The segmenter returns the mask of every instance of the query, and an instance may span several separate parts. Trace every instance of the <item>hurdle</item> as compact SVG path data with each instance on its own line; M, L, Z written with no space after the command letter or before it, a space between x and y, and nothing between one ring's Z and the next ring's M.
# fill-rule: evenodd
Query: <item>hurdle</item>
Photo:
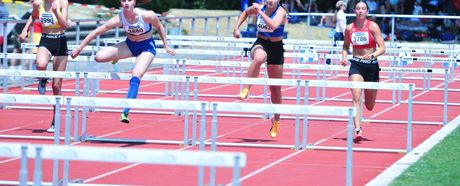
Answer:
M178 53L191 55L194 54L226 56L231 56L235 57L242 56L247 56L249 51L240 51L242 52L234 51L229 51L207 50L200 50L182 49L177 51ZM380 56L379 59L384 60L394 61L398 60L403 63L408 61L408 60L412 61L437 62L441 62L447 66L453 60L450 58L412 58L410 59L402 57L390 56ZM341 57L337 55L325 54L311 55L313 54L293 52L295 53L285 53L285 57L290 57L296 59L302 58L309 59L325 59L323 58L330 59L339 60ZM84 58L86 56L82 56L83 58L78 58L74 60L69 58L69 61L84 61L88 62L92 61L90 57ZM171 66L166 66L165 69L164 74L174 74L166 70ZM35 45L28 44L28 45L24 44L23 47L34 47ZM87 47L88 51L89 50L95 51L95 47ZM159 53L166 53L159 49ZM424 81L424 90L427 87ZM180 68L173 65L173 69L176 68ZM241 75L243 73L242 68L240 71ZM69 46L70 49L75 46ZM294 69L292 75L294 78ZM300 74L298 74L298 78L300 78ZM430 76L427 78L431 80ZM451 63L456 65L457 63ZM176 73L175 75L180 75ZM14 57L17 58L17 55ZM227 75L228 77L228 70Z
M295 126L295 138L294 146L288 145L287 148L294 148L295 150L304 149L314 149L315 147L307 144L308 118L309 115L345 116L348 116L347 133L347 147L345 148L346 152L346 182L351 184L352 164L352 159L353 143L353 116L356 115L354 108L350 107L338 107L316 106L292 105L282 104L284 105L277 104L273 104L269 106L266 104L240 103L216 102L211 102L210 104L212 112L211 143L211 151L217 151L217 145L222 146L246 146L245 144L227 143L217 143L217 131L218 125L217 112L221 111L232 112L249 112L264 113L268 112L273 114L277 113L282 114L292 114L296 115ZM299 129L300 114L302 115L304 120L302 130L303 137L300 140ZM274 147L283 148L282 145L275 146L275 145L247 145L251 147ZM210 175L215 175L215 169L211 168ZM342 148L330 148L332 149L341 150L345 150ZM201 139L200 140L200 145L205 142ZM204 146L200 146L200 148L204 148ZM302 144L298 143L301 140Z
M353 107L323 106L297 105L287 104L271 104L249 103L214 102L210 102L212 114L211 139L210 146L211 144L211 150L216 150L217 145L228 146L258 147L283 148L298 150L303 149L305 150L311 148L308 144L307 140L308 122L308 117L312 115L329 116L347 117L347 121L353 125L353 117L356 113ZM279 145L247 144L225 143L218 143L217 140L218 117L217 112L255 113L286 114L296 116L295 124L294 139L294 143L291 145ZM302 135L300 135L299 129L300 117L301 115L304 121L302 128ZM200 140L200 145L205 143L201 138Z
M0 103L5 104L16 104L37 105L56 106L55 119L54 117L55 123L55 128L59 129L61 122L60 117L61 119L61 106L63 103L63 98L65 97L59 96L37 95L15 94L0 94ZM39 136L33 137L35 136L12 135L0 135L0 138L11 138L32 139L41 139L54 140L54 144L59 144L59 140L63 140L65 138L61 138L59 130L55 130L54 137ZM29 108L25 106L21 108Z
M198 83L239 84L243 82L250 83L250 84L268 86L268 85L289 86L297 86L296 80L282 79L272 81L278 81L273 84L267 83L266 80L257 78L227 78L223 77L189 76L178 76L156 75L146 75L143 79L147 81L177 82L185 83L184 87L187 87L184 89L182 89L181 98L179 96L179 92L175 93L175 100L184 99L189 101L189 98L185 99L190 91L189 83L193 80L194 87L197 87ZM104 79L125 80L130 79L131 75L124 73L109 73L91 72L89 73L85 73L87 78L84 79L84 83L88 82L88 78ZM349 82L339 81L336 82L332 81L310 80L310 82L317 82L310 85L316 87L327 87L330 85L334 85L330 87L346 88L338 84L344 83L346 84ZM444 88L445 94L444 103L444 118L442 123L432 122L428 123L415 121L414 124L443 124L447 122L447 105L448 107L447 98L447 83L445 89ZM390 82L389 84L381 86L388 90L396 90L399 88L404 88L400 90L408 90L406 85L400 86L396 83L393 87ZM267 90L264 90L264 103L268 102ZM194 98L198 96L196 88L192 91L194 92ZM17 71L19 70L5 70L5 72ZM376 85L371 85L371 87L380 87L377 83ZM418 104L434 104L432 103L417 103ZM89 86L84 86L85 90L84 92L89 92L85 89ZM371 120L374 122L383 122L376 120ZM74 73L72 72L66 71L65 73ZM349 86L347 88L351 88L354 86ZM361 88L366 88L366 86L362 86ZM58 73L58 72L51 72L49 73ZM402 102L399 100L398 104ZM48 73L47 71L42 73ZM65 72L59 72L60 74ZM309 99L308 97L303 99ZM404 123L403 121L398 123ZM399 122L397 121L391 121L394 122ZM37 74L34 75L38 76ZM331 82L333 83L326 83Z
M177 65L212 66L237 67L247 67L251 64L245 62L231 61L200 60L189 60L185 59L181 60L167 59L157 59L156 62L158 64ZM395 73L399 74L399 80L398 84L402 82L402 74L410 73L413 74L430 74L443 75L450 72L450 69L432 68L418 68L396 67L380 67L380 72ZM333 65L299 64L284 64L284 69L307 70L317 70L325 72L329 70L342 71L348 71L348 67L345 67L341 65ZM413 89L416 90L430 90L430 87L427 87L428 83L425 81L431 81L431 76L427 79L423 78L424 84L423 82L424 87L419 89ZM316 100L325 100L326 98L325 90L323 88L322 97L317 96ZM393 96L392 103L396 103L395 96L396 98L395 92L393 92ZM185 68L177 68L182 70L181 74L185 75ZM401 92L398 92L398 102L400 102L400 98ZM266 64L262 64L261 68L266 68ZM324 73L321 80L326 80ZM393 83L396 83L397 79L393 78ZM319 95L319 89L317 89L317 95ZM447 79L443 79L447 84ZM289 97L284 99L293 99Z
M161 165L184 166L213 167L221 167L232 168L233 172L232 181L232 185L236 186L240 185L239 179L241 172L241 168L246 167L246 154L239 152L220 152L198 151L188 151L168 150L131 148L127 149L112 147L104 147L104 150L98 147L59 145L40 145L13 143L0 143L0 157L20 157L21 161L19 172L19 181L15 184L22 185L32 184L36 185L49 184L47 183L42 183L42 178L43 172L42 161L48 159L56 161L60 160L69 161L85 161L96 162L119 163L137 163ZM27 161L30 157L35 159L34 178L33 183L28 182L28 165ZM69 169L64 169L63 185L69 185L68 177L69 173ZM201 186L205 185L204 182L204 174L199 174L197 183ZM52 185L60 185L56 180L52 181Z
M61 119L61 106L63 103L63 97L61 96L31 95L27 95L5 94L0 94L0 103L19 104L26 104L53 105L55 106L54 121L55 129L54 136L51 138L42 137L20 136L16 135L12 136L8 135L1 135L0 137L5 138L11 138L9 137L18 138L22 138L26 137L28 139L53 139L54 144L59 144L61 139L68 141L65 137L64 139L60 137ZM53 182L57 183L57 178L59 167L59 163L56 159L53 163ZM64 166L69 165L65 164Z
M252 46L253 41L235 42L198 41L188 40L190 41L178 40L168 40L168 43L173 46L206 47L226 48L233 50L236 48L240 49L249 48ZM453 49L448 50L448 51L440 49L430 49L408 48L397 46L394 48L388 48L386 51L387 54L398 54L402 52L413 54L428 54L445 55L456 54L460 53L460 52ZM308 49L315 50L319 52L327 52L332 51L339 52L344 49L340 46L327 46L315 45L318 41L311 41L311 43L305 44L287 43L283 46L285 50L289 50ZM105 39L104 42L111 44L117 43L124 40L118 39ZM161 40L155 40L161 47Z
M83 73L83 77L86 82L86 78L84 78L88 74L85 72L81 73L81 72L56 71L46 71L24 70L18 70L2 69L0 72L0 76L8 77L29 77L50 78L75 79L76 83L75 84L75 89L73 90L75 95L79 95L80 93L80 78ZM6 83L4 81L3 88L3 92L4 94L8 93L8 87ZM88 88L84 86L87 85L88 83L83 82L84 85L83 90L84 96L89 95L87 94L89 93L84 90L88 90ZM7 106L2 104L0 108L6 108ZM27 55L25 56L32 57L32 55L31 55ZM35 55L33 55L33 56L35 60ZM22 107L26 109L28 108L26 107ZM9 108L13 108L15 107L11 107ZM1 53L0 56L2 55Z
M175 94L175 100L183 99L187 100L191 99L187 97L188 93L193 91L194 100L196 101L198 91L197 89L198 83L230 84L247 84L269 86L269 85L282 86L292 86L297 88L298 95L300 95L300 87L306 87L304 84L300 85L300 80L282 79L271 79L249 78L237 78L219 77L197 76L183 76L161 75L144 75L143 80L149 81L176 82L185 83L185 89L182 90L181 97L179 97L179 93ZM356 82L340 81L309 80L310 83L309 87L325 87L348 88L382 89L389 90L409 90L409 84L412 88L416 87L412 84L394 83L386 83L364 82L360 83ZM131 74L121 73L110 73L88 72L84 81L88 83L88 79L94 78L112 80L126 80L131 78ZM268 103L268 91L264 89L264 103ZM193 81L194 89L190 90L190 86L192 79ZM308 97L304 97L304 100L308 100ZM412 104L412 100L410 98L410 104ZM65 72L69 74L73 72ZM373 121L377 123L381 121ZM87 88L89 86L83 86Z
M210 46L231 47L233 50L229 50L230 52L233 51L235 47L243 47L244 51L241 51L247 53L245 56L248 56L250 52L248 48L250 44L232 43L205 42L186 41L178 40L171 40L170 42L172 43L189 46L204 46L208 47ZM452 56L460 53L460 51L455 50L449 51L438 49L427 50L427 49L422 50L418 49L405 49L395 48L393 49L388 49L387 53L398 53L401 55L402 52L409 52L423 54L439 54L448 55ZM324 50L326 51L337 50L341 51L341 48L337 47L333 48L329 47L313 46L307 43L307 46L295 45L285 45L285 49L288 50L301 51L306 49L309 50ZM295 59L303 58L311 60L324 58L329 59L341 59L338 55L334 56L328 55L323 54L322 56L309 54L301 56L296 55L285 51L285 57L291 57ZM386 60L395 61L396 56L380 56L379 59ZM120 41L119 39L107 39L103 42L116 43ZM201 39L206 41L219 38L221 37L211 37L207 39ZM188 38L194 38L197 36L182 36ZM223 41L232 41L237 39L232 38ZM406 60L401 60L402 63L407 62ZM448 59L442 59L444 61L448 61ZM218 53L222 51L217 51L214 53ZM293 52L296 53L302 53L300 52ZM298 63L295 60L294 63ZM438 61L441 59L436 59Z
M117 142L124 141L126 142L143 143L177 144L186 145L190 144L188 136L189 130L189 112L193 112L192 127L193 127L192 134L192 142L196 137L196 122L197 124L196 112L200 110L203 118L207 109L207 102L193 101L178 101L158 100L136 99L114 98L105 98L83 97L67 97L65 98L67 110L66 115L66 124L71 121L70 107L74 106L83 107L82 116L82 122L81 135L77 138L77 132L74 133L74 141L88 141ZM182 111L185 113L184 122L184 134L183 141L163 140L140 140L122 139L100 138L94 136L88 135L86 129L87 121L86 117L87 113L87 107L100 107L123 108L131 108L154 109ZM202 119L200 124L205 126L206 120ZM78 110L76 108L75 118L79 115ZM78 128L79 123L74 123L75 128Z
M195 36L173 35L167 35L168 40L174 40L197 41L206 41L223 42L221 41L230 42L242 43L249 42L254 42L256 38L241 38L237 39L232 37L218 36ZM459 49L453 44L418 44L416 45L404 43L386 42L385 45L391 48L409 47L413 46L415 48L425 49ZM331 46L335 44L339 45L343 45L343 41L336 41L336 42L329 40L312 40L290 39L283 39L283 43L287 44L304 45L318 45L316 46L326 45Z

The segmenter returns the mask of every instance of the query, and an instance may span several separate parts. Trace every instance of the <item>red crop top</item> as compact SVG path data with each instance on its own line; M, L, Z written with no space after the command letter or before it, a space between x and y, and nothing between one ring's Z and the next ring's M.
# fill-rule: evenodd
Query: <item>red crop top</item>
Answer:
M352 29L350 34L351 42L353 46L353 48L360 49L372 48L376 48L376 43L374 39L370 29L369 26L370 21L368 20L365 21L365 26L361 29L359 29L357 28L355 23L353 23Z

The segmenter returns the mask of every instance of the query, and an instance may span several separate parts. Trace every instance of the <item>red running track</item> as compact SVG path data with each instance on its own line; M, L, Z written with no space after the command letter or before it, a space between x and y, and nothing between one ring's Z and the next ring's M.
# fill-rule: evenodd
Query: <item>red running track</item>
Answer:
M219 146L217 151L235 151L247 153L247 166L242 169L241 180L243 185L343 185L345 181L345 151L325 150L306 150L297 151L290 149L244 147L231 147ZM72 179L83 179L85 183L100 184L151 185L196 185L198 167L183 167L135 164L116 164L85 162L71 162L70 175ZM96 112L88 114L88 133L98 137L132 139L177 140L182 140L183 132L183 117L172 115L135 113L135 109L130 115L131 122L128 126L118 122L119 112ZM218 141L245 144L293 144L294 134L294 120L288 119L282 120L279 137L274 139L267 136L271 123L268 119L233 117L219 117ZM0 111L0 135L53 136L45 131L51 120L51 110L8 109ZM364 122L363 126L364 130L364 140L353 147L393 149L406 149L406 124L396 124L389 122ZM398 153L364 152L353 152L353 185L364 185L405 154ZM346 121L335 121L331 120L309 120L308 144L346 147ZM378 103L373 111L364 111L364 119L407 121L407 104ZM232 98L218 97L199 97L203 101L237 101L236 96L239 90L239 85L199 84L199 94L236 95ZM442 122L442 105L413 104L413 121ZM71 144L89 146L130 148L130 147L187 150L197 150L197 147L184 147L176 145L84 142ZM19 159L0 158L0 180L18 180ZM441 125L428 125L414 124L413 129L413 147L417 146L435 132L440 129ZM416 90L414 94L414 101L424 101L441 102L443 98L443 91L424 91ZM351 100L349 89L327 88L327 98ZM127 90L128 81L101 81L101 90ZM164 83L142 81L140 92L164 92ZM217 168L217 184L229 184L231 179L231 169ZM43 180L49 183L52 179L52 161L45 161L43 167ZM323 105L350 106L350 101L313 101L308 104ZM0 138L4 142L52 143L52 140L35 140ZM449 106L448 119L451 120L460 113L458 106ZM171 97L140 94L138 99L175 99ZM377 100L391 100L391 91L379 91ZM295 87L283 87L283 97L295 96ZM37 91L25 91L11 88L8 93L25 94L37 94ZM261 95L263 88L255 85L251 91L252 95ZM75 85L73 80L64 80L64 88L72 89ZM422 87L422 80L404 80L405 83L415 83L417 87ZM98 97L124 97L124 94L99 94ZM459 93L451 92L448 100L460 100ZM444 87L443 81L431 81L432 87ZM460 82L449 82L449 88L460 89ZM343 76L335 76L328 79L347 81ZM33 166L29 167L29 180L33 180ZM253 99L243 101L261 103L262 99ZM310 97L315 97L315 89L310 87ZM205 73L188 72L192 75L204 75ZM148 73L159 74L161 70L153 70ZM407 92L402 93L403 100L407 99ZM212 119L207 117L208 130ZM284 100L284 102L293 104L295 100ZM315 77L304 76L303 79L315 79ZM387 79L382 78L381 82L391 82ZM220 72L213 76L224 76ZM29 165L33 165L33 160L29 160ZM67 91L64 95L73 95ZM412 73L406 76L417 76ZM287 74L284 78L290 78Z

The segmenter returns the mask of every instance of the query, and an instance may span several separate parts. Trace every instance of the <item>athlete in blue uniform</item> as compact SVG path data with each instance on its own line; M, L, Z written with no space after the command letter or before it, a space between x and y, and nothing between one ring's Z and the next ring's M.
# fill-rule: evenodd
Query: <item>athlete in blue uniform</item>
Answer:
M140 80L152 62L156 54L156 47L152 35L152 25L157 29L164 44L164 47L167 53L171 55L175 55L175 51L169 47L166 37L164 29L155 13L152 11L148 11L135 8L136 0L119 0L123 9L117 16L115 16L103 25L99 27L88 35L77 48L72 51L71 55L74 59L78 55L87 44L96 37L115 27L122 26L128 34L126 40L113 46L102 49L96 53L95 60L98 62L107 62L116 61L120 59L131 57L136 57L135 65L132 71L132 77L130 80L130 85L126 97L134 99L137 97L140 81ZM120 117L120 122L129 123L128 114L130 108L125 108Z
M257 3L253 3L253 5L242 12L237 22L233 31L233 36L239 39L241 35L239 29L240 25L246 20L248 16L257 15L257 39L251 49L252 62L249 67L247 73L247 77L252 78L257 78L260 72L260 67L263 63L267 62L267 69L269 78L283 78L284 51L282 39L283 39L284 28L287 21L286 17L287 13L279 0L266 0L264 7ZM282 104L281 95L281 86L270 86L271 98L271 102L274 104ZM272 120L272 126L268 134L273 138L277 136L278 132L280 118L280 114L275 114ZM247 99L251 85L245 85L245 86L238 96L241 99Z

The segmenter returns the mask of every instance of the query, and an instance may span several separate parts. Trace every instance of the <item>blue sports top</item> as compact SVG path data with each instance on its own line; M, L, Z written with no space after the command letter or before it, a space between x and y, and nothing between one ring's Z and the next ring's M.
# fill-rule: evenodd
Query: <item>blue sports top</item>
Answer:
M279 27L274 30L270 29L263 19L262 19L259 14L257 17L257 26L258 32L256 33L265 37L279 37L283 36L285 24L279 25ZM271 20L272 19L275 17L277 11L280 6L281 5L278 5L274 12L269 16ZM265 6L260 10L263 12L265 12Z
M124 11L120 12L120 16L122 23L122 25L124 29L128 34L133 35L141 35L147 33L149 33L152 29L152 25L150 24L146 24L143 19L142 16L141 12L137 11L138 9L133 10L138 13L138 18L137 22L132 24L127 21L123 13L123 12Z

